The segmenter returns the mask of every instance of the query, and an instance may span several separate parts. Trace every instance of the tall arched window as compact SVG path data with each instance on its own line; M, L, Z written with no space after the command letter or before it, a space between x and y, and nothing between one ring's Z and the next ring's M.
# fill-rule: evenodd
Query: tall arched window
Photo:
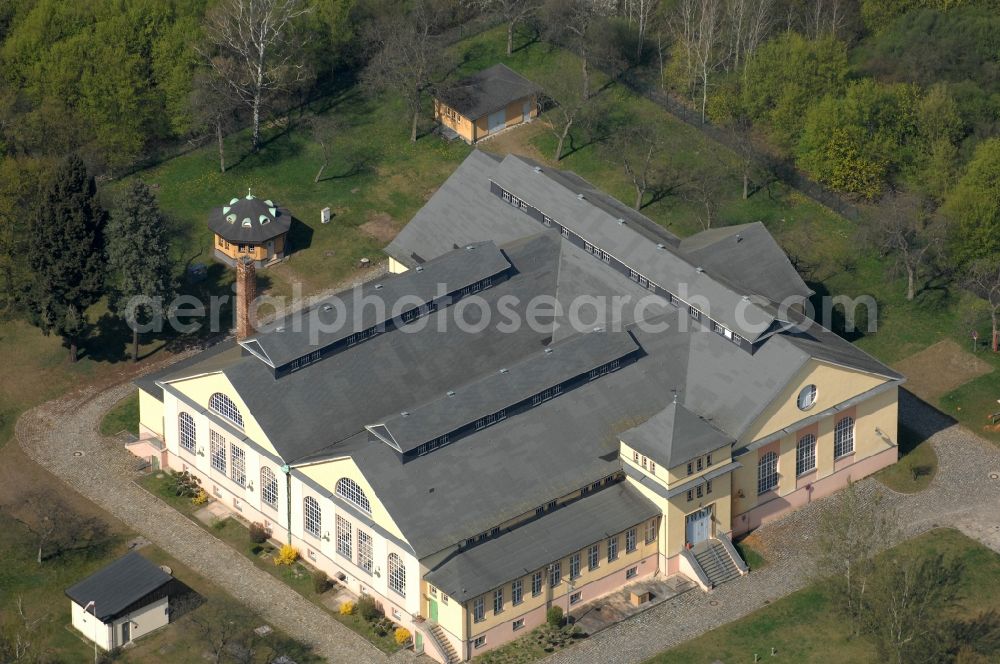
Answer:
M766 453L760 457L758 464L758 494L762 494L775 488L778 483L778 476L777 469L778 455L772 451Z
M278 482L275 474L269 467L265 466L261 470L261 477L260 481L261 487L261 499L264 504L276 510L278 509Z
M838 458L854 453L854 420L852 416L847 416L837 422L835 426L834 457Z
M400 595L405 597L406 575L402 560L396 553L390 553L388 556L387 568L388 566L388 583L390 588Z
M178 416L178 437L180 447L186 451L193 454L196 450L196 426L193 418L188 412L181 412Z
M209 409L242 428L244 425L242 416L235 404L229 397L221 393L215 393L211 395L209 402Z
M796 474L801 475L813 471L816 466L816 437L812 434L806 434L800 438L797 444L796 455Z
M341 478L336 484L335 490L337 495L347 500L367 513L371 513L370 503L362 489L355 481L349 478Z
M304 521L304 529L306 533L316 538L322 537L322 519L321 510L317 500L311 496L306 496L303 501Z

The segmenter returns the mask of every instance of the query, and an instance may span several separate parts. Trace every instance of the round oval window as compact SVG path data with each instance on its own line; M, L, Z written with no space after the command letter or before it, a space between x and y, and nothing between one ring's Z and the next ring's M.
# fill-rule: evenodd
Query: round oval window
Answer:
M813 383L803 388L799 393L797 401L798 408L804 411L813 407L816 401L817 395L817 388Z

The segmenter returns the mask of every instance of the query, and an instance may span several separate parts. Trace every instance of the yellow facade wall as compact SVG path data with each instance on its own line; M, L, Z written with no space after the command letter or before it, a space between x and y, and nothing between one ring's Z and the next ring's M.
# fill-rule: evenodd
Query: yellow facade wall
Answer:
M211 395L217 392L224 394L234 401L242 416L244 424L243 429L247 436L256 444L274 455L279 456L267 435L254 418L250 410L227 378L224 373L212 373L198 376L169 381L169 384L190 399L207 409Z
M781 429L792 426L814 412L822 411L876 387L886 382L886 378L830 364L816 360L811 360L762 413L747 430L741 441L746 444L769 435ZM807 411L801 411L797 406L797 397L802 388L811 384L817 385L817 397L815 405Z
M405 538L386 508L379 500L376 493L355 463L349 456L343 458L312 465L296 466L296 470L330 491L334 492L337 481L344 477L354 480L363 490L370 503L372 519L387 531L405 542Z
M146 430L162 438L164 434L163 419L163 404L161 400L139 388L139 421L141 428Z
M229 242L217 234L215 237L215 245L217 250L234 260L243 257L248 257L256 261L264 261L269 259L266 243L262 244L244 244L245 250L241 252L240 245ZM285 250L285 235L283 234L273 238L273 256L277 257L281 257Z

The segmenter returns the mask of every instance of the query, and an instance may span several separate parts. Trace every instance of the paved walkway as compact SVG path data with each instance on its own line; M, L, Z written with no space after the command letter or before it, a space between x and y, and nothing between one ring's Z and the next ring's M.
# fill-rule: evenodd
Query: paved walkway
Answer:
M16 434L23 449L35 460L89 499L120 519L131 529L143 535L172 556L218 585L270 623L298 640L312 645L316 653L328 661L355 664L415 661L411 651L400 651L390 658L283 583L256 567L244 557L173 509L133 483L135 460L116 439L104 438L96 431L103 413L134 389L129 383L95 394L84 391L49 402L26 413L17 421ZM74 450L84 452L83 456L73 457Z
M817 533L817 515L824 501L819 501L757 530L770 564L762 569L725 584L710 593L688 592L547 658L546 664L595 664L639 662L715 628L744 616L783 596L802 588L811 581L814 570L809 553L809 545ZM900 420L929 437L939 458L939 470L928 489L915 495L896 494L872 478L858 483L859 490L869 495L882 494L887 506L895 509L906 538L939 526L953 526L1000 553L1000 450L908 394L901 393ZM998 479L991 479L990 474L998 474Z
M133 388L128 383L96 394L84 391L44 404L21 416L15 431L21 445L30 456L83 494L169 553L214 582L288 634L309 644L330 662L362 663L413 660L412 652L400 652L390 658L279 581L254 567L249 561L132 482L134 460L116 440L102 438L96 431L102 414ZM575 663L637 662L747 614L808 584L813 572L808 545L816 534L816 517L822 503L816 503L758 530L770 565L722 586L711 593L687 592L548 658L550 664ZM911 427L931 437L939 459L939 472L926 491L908 496L893 493L871 478L858 484L861 492L884 495L887 505L895 508L908 537L938 526L954 526L1000 553L1000 450L907 394L901 401L899 417ZM76 449L85 453L81 458L72 456Z

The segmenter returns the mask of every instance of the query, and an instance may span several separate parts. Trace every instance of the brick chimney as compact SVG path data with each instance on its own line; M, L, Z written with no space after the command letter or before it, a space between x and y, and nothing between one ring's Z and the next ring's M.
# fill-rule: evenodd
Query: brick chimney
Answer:
M242 341L256 332L251 317L251 305L256 297L256 288L255 265L253 261L247 257L241 257L236 264L236 302L235 306L236 326L236 341Z

